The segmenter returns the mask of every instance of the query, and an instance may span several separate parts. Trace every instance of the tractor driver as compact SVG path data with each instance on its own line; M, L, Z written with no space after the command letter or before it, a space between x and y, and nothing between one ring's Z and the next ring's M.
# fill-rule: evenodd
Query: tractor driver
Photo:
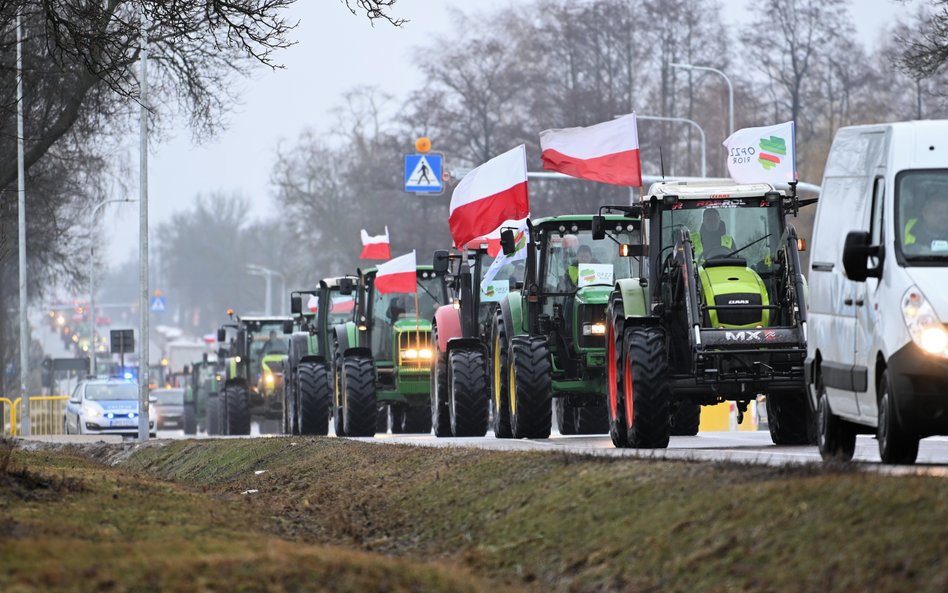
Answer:
M261 350L261 355L265 356L269 354L286 354L286 349L282 341L278 338L275 330L271 330L267 340Z
M569 258L568 261L567 273L562 278L561 286L562 292L570 292L576 288L578 284L578 272L580 264L592 263L596 263L590 245L582 244L577 247L575 258Z
M703 211L703 222L698 232L692 231L691 237L695 259L701 259L703 254L707 253L712 256L722 256L737 249L736 244L732 236L727 234L725 223L721 219L718 210L714 208L708 208Z

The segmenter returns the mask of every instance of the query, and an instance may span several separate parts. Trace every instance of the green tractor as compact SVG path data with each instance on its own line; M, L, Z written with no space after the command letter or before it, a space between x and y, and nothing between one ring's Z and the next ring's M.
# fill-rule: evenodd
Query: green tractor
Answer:
M593 215L566 215L530 221L525 272L522 291L506 295L494 313L490 338L494 434L499 438L545 438L550 436L554 411L560 434L594 434L607 432L606 397L606 305L616 279L638 277L641 265L638 259L618 255L621 249L641 249L641 221L620 216L610 216L605 219L612 225L606 233L615 245L608 245L592 240ZM516 248L516 236L508 229L501 234L504 253L512 253Z
M437 308L434 316L432 342L434 353L431 377L431 411L434 434L439 437L463 437L484 436L488 430L490 417L489 354L488 346L494 309L508 294L519 289L523 279L522 262L501 255L495 267L489 252L489 242L475 239L468 244L464 253L452 254L445 250L434 252L434 267L436 271L447 273L454 302ZM490 270L491 277L485 282L485 275Z
M336 325L333 332L334 428L338 436L371 436L378 432L384 432L390 424L393 433L428 433L431 429L429 380L433 354L431 339L431 320L437 306L447 303L447 289L444 272L437 272L430 266L416 266L416 293L384 293L375 289L377 269L359 270L355 311L351 322Z
M191 378L188 385L185 389L184 404L184 432L188 435L194 435L200 432L205 432L210 435L220 434L219 420L215 415L222 370L215 357L211 357L205 354L202 360L191 364Z
M610 436L617 447L666 448L670 435L687 423L686 432L697 431L697 407L727 401L736 401L739 420L759 394L765 395L770 434L775 444L808 444L811 422L802 372L806 349L806 288L799 260L797 234L785 217L806 203L797 199L794 185L788 194L765 184L739 185L732 182L669 182L654 185L641 204L608 208L648 222L647 275L618 281L609 300L607 328ZM610 227L609 217L597 218L597 236Z
M227 328L234 330L236 334L225 349L226 357L223 361L223 388L218 401L222 435L249 435L252 420L257 420L261 427L261 432L278 428L284 417L283 378L283 362L288 350L288 336L293 330L293 320L289 317L234 317L232 310L229 314L235 323L227 324L218 330L218 341L224 343L227 338Z
M284 433L289 434L316 435L327 435L333 396L329 350L331 328L352 318L354 307L354 288L358 278L350 276L323 279L316 290L291 292L291 311L299 330L290 336L288 353L284 363L285 385L284 392L285 404Z

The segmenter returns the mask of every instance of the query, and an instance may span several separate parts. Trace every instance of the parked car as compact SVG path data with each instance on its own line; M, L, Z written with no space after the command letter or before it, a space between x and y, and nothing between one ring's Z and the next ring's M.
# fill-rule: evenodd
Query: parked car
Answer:
M806 373L811 405L817 409L819 450L824 458L852 458L857 433L876 433L881 458L884 463L915 463L921 437L948 434L948 293L944 290L948 283L948 120L907 122L842 128L837 132L826 165L814 230L809 281L809 334Z
M169 388L165 389L156 389L151 392L151 398L155 401L150 406L150 415L157 423L157 430L176 429L183 429L184 425L183 420L184 388Z
M66 434L114 434L126 436L137 436L139 417L139 387L136 382L115 378L104 379L94 378L81 381L74 390L65 408L64 421ZM149 421L149 434L155 437L155 421L152 417Z

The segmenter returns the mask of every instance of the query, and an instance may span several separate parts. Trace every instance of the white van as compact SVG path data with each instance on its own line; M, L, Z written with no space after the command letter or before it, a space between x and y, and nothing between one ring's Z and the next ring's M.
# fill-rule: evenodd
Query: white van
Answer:
M824 458L852 458L857 433L876 433L883 463L915 463L921 437L948 434L948 323L948 121L914 121L839 129L827 160L813 235L809 281L809 332L806 378L812 406L817 410L819 450Z

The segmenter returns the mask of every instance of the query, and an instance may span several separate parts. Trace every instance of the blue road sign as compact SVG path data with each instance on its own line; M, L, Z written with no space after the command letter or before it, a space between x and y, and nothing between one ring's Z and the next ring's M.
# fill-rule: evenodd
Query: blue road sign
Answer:
M443 155L436 153L429 153L425 154L405 154L405 191L413 193L441 193L443 189Z
M165 297L161 296L153 296L150 301L150 310L153 312L164 312L166 309L166 301Z

